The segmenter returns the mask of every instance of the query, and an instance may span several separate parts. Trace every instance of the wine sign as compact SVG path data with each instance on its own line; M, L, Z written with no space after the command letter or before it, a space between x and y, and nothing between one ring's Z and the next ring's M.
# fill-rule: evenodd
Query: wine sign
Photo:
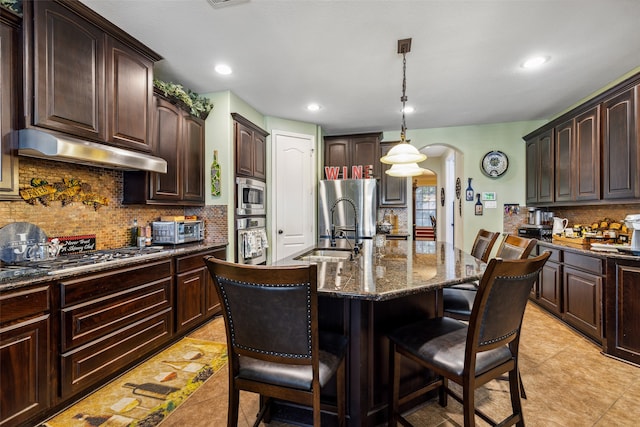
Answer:
M349 179L348 175L349 167L347 166L325 166L325 179L330 180ZM355 165L351 167L351 179L370 179L375 178L373 175L373 165ZM342 179L341 176L340 172L342 172Z

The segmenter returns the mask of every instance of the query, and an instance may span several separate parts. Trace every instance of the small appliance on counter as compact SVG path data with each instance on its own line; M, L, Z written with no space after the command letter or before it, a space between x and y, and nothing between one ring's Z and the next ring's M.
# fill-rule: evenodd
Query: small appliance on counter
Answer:
M631 236L630 244L591 243L591 250L610 252L617 252L630 253L634 255L640 255L640 214L631 214L626 216L623 221Z
M526 238L533 238L542 241L552 242L552 231L552 226L546 225L524 224L518 228L518 236Z
M169 221L156 221L152 222L152 243L155 245L172 244L172 245L195 242L204 240L204 224L202 220L188 220Z

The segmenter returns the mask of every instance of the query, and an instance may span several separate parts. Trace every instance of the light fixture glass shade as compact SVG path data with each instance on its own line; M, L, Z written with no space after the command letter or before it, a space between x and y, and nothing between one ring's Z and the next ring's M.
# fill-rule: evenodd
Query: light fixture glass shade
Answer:
M398 177L408 177L422 175L425 169L421 168L415 163L406 163L402 164L393 164L391 168L385 171L385 173L391 176Z
M419 152L417 148L406 142L400 142L391 148L385 156L380 159L382 163L395 165L396 164L404 164L417 163L426 160L427 156Z

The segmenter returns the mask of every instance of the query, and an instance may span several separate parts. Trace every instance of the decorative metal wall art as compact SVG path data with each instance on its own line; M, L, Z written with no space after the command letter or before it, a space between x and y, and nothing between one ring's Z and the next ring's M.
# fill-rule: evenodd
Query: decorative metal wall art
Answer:
M60 201L64 207L74 202L81 202L86 205L92 206L96 210L103 206L108 205L108 199L92 191L91 185L74 178L69 179L63 178L61 182L50 183L44 179L38 178L31 178L31 187L19 190L20 196L28 203L34 205L38 202L45 206L49 206L54 201Z

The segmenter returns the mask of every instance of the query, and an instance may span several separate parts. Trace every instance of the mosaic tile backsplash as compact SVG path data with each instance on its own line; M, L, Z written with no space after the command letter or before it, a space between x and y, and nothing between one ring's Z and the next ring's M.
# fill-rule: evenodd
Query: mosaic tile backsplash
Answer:
M108 199L108 204L95 209L93 204L85 204L80 201L75 201L63 206L61 201L52 201L47 207L36 199L34 204L29 204L25 200L7 201L0 201L0 227L13 222L29 222L39 226L49 237L96 234L96 249L108 249L128 246L130 241L130 229L135 218L139 225L145 225L165 215L196 215L205 221L205 237L208 242L225 244L228 240L227 231L227 206L183 207L170 207L122 204L123 176L121 171L21 157L19 173L20 189L32 188L32 178L44 180L50 183L59 183L65 180L75 179L90 187L91 192Z

